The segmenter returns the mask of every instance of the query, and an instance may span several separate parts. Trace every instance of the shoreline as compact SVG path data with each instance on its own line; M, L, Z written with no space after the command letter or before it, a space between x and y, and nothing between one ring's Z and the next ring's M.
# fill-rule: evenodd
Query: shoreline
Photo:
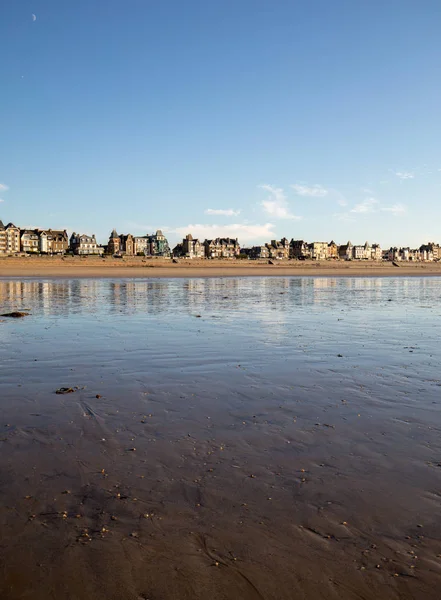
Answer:
M167 259L145 259L138 257L120 259L87 257L89 258L71 257L66 258L56 257L9 257L0 260L0 278L68 278L189 278L236 277L402 277L441 276L441 263L408 263L396 267L392 263L327 261L317 262L279 261L272 265L265 261L243 261L221 260L211 261L203 260L181 261L176 264Z

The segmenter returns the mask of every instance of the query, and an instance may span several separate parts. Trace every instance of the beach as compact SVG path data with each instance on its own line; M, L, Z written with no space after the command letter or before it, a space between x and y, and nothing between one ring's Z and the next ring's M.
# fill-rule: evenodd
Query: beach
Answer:
M68 600L263 600L354 600L438 600L441 580L439 389L439 286L439 278L243 277L134 280L48 277L0 280L0 312L22 311L29 315L20 319L0 318L0 559L2 563L1 599Z
M62 257L30 256L0 258L0 277L44 277L69 278L73 277L98 278L118 277L145 278L227 277L232 276L246 277L255 276L325 276L354 277L373 276L377 277L392 276L428 276L441 275L441 263L431 262L402 263L397 267L390 262L382 261L320 261L274 260L272 265L268 260L258 260L254 261L233 259L207 260L198 259L188 260L181 259L176 263L169 259L133 257L114 258L110 257L99 258L90 256L84 257L75 256Z

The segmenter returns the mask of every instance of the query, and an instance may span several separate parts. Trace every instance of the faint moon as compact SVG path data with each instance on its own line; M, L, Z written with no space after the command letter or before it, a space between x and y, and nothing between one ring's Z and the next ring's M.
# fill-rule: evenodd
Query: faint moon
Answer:
M32 14L32 21L34 21L35 22L37 18L35 14Z

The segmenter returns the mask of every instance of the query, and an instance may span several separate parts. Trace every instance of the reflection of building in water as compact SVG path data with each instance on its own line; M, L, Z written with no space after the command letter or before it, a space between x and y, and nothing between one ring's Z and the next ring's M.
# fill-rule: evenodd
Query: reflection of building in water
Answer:
M7 305L15 309L22 309L27 308L32 310L34 308L45 313L52 310L54 306L65 306L69 297L69 287L72 282L60 281L14 281L0 281L0 301L3 305Z
M146 281L122 281L109 281L107 290L108 302L107 304L111 312L141 312L158 313L167 309L173 301L174 296L171 289L172 283L166 280Z
M167 313L178 316L200 314L207 317L216 317L218 326L225 322L245 323L249 320L260 320L267 328L274 327L273 337L284 335L287 323L300 322L318 309L364 310L380 305L384 307L389 299L394 302L386 307L391 310L398 310L404 298L408 303L433 307L438 296L439 278L421 278L335 277L291 277L239 278L213 278L180 280L102 280L88 279L31 281L0 281L0 307L3 311L29 309L34 315L43 314L50 316L84 314L88 315L97 314L105 315L122 313L126 315L160 314Z

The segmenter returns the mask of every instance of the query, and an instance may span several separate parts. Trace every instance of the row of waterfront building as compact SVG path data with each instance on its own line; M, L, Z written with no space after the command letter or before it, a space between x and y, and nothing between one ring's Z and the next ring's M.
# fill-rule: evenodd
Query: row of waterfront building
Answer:
M209 259L224 258L323 260L333 259L348 260L432 261L441 260L441 249L439 245L432 242L415 249L394 247L384 250L377 244L353 245L349 240L346 244L338 245L334 242L312 242L283 238L279 240L273 240L263 245L241 248L237 238L220 238L200 240L189 234L171 250L167 239L161 230L144 236L135 236L131 234L119 234L113 229L106 245L100 245L94 235L72 233L70 238L66 230L38 229L22 229L11 223L5 226L0 219L0 255L34 254L61 255L69 253L77 255L143 256L156 257L205 258Z

